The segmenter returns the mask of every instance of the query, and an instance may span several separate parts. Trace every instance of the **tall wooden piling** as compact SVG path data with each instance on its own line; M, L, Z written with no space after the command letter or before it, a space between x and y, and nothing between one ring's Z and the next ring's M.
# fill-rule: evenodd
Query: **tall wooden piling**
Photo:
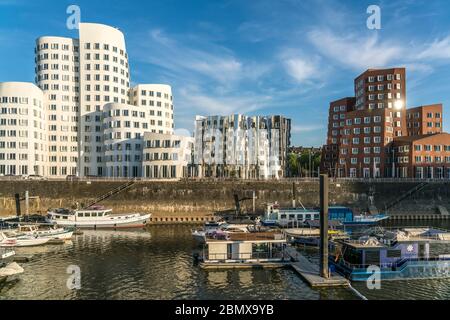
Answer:
M327 174L322 174L320 177L320 273L321 277L325 278L329 278L328 261L328 219L329 179Z

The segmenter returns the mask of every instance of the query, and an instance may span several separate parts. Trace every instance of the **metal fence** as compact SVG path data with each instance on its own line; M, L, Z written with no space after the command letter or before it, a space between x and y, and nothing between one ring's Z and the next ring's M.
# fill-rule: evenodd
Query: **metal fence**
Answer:
M153 178L147 178L139 177L135 178L113 177L80 177L54 178L50 177L34 178L29 178L17 176L0 176L0 181L60 181L83 182L125 182L129 181L156 182L300 182L319 182L319 178L315 177L311 178L307 177L301 178L281 178L277 179L273 178L263 179L250 179L228 178L178 178L174 179L164 178L159 179ZM336 183L354 182L371 183L400 183L404 182L417 183L421 183L425 182L432 183L446 183L450 182L450 178L422 178L424 179L416 178L338 178L330 177L330 181Z

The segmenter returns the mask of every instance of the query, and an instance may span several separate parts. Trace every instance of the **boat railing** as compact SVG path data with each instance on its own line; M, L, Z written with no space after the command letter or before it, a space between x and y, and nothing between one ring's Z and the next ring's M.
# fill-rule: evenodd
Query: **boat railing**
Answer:
M400 267L402 267L406 264L410 262L427 261L450 261L450 256L443 256L439 257L419 258L405 258L398 261L389 263L367 264L353 264L346 261L342 259L338 263L352 270L359 269L368 269L369 267L376 266L382 269L396 269Z
M286 241L286 235L280 232L237 232L235 233L220 231L219 232L205 233L206 240L211 241L268 241L281 240Z
M285 256L282 250L276 250L276 251L272 249L272 253L266 252L253 252L233 254L223 253L211 253L206 255L207 260L225 261L228 260L262 260L277 259L281 259L285 257Z

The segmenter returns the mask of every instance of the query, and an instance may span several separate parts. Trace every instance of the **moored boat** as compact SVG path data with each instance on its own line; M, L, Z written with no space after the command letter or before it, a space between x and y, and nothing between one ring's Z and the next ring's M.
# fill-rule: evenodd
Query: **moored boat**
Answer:
M436 278L450 278L450 254L449 250L450 238L450 232L435 228L421 228L380 229L354 240L338 240L332 244L332 252L330 256L330 263L339 272L353 281L365 281L377 274L380 280L423 279Z
M20 225L14 232L19 235L26 235L35 236L41 238L49 238L53 240L68 240L72 238L74 231L73 229L65 228L59 228L55 226L40 228L35 225Z
M49 211L46 219L48 223L56 224L60 226L67 227L95 229L99 229L104 228L108 229L131 228L135 228L144 227L150 220L151 214L141 214L137 213L133 214L112 214L112 209L106 209L100 206L96 206L87 209L74 211L65 209L57 209Z
M17 235L13 232L0 232L0 247L24 247L37 246L45 244L51 240L50 238L40 238L36 236L26 235Z
M283 208L277 203L272 204L268 204L266 210L264 217L261 222L262 225L267 226L294 227L298 227L303 225L309 221L315 220L319 220L320 212L318 209L308 209L303 207L299 208L294 207L292 208ZM372 215L355 215L351 208L340 206L330 206L328 217L329 221L336 221L346 226L357 225L365 226L370 225L374 225L390 217L384 214Z

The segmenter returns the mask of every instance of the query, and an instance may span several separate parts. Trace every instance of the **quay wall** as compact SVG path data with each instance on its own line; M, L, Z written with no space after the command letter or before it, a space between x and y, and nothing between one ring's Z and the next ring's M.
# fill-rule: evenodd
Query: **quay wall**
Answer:
M251 198L254 190L257 198L256 203L257 210L263 212L266 203L278 201L284 207L292 204L292 181L179 181L175 182L147 181L136 182L133 186L100 204L113 208L115 213L132 212L150 212L157 216L173 216L181 213L190 216L204 216L216 211L234 209L233 193L237 193L240 198L246 197ZM125 183L118 181L74 181L0 181L0 215L8 215L15 214L14 193L23 195L27 189L30 195L40 198L30 200L30 213L45 213L48 208L73 207L86 204L90 201ZM330 183L330 204L349 206L358 212L367 209L372 203L382 212L386 205L416 186L418 182L369 182L342 181ZM396 214L421 213L435 214L437 205L447 208L450 212L450 182L432 182L389 211ZM297 198L305 207L319 206L319 181L295 181ZM242 201L242 208L252 210L252 200ZM22 212L24 212L24 202L22 202Z

